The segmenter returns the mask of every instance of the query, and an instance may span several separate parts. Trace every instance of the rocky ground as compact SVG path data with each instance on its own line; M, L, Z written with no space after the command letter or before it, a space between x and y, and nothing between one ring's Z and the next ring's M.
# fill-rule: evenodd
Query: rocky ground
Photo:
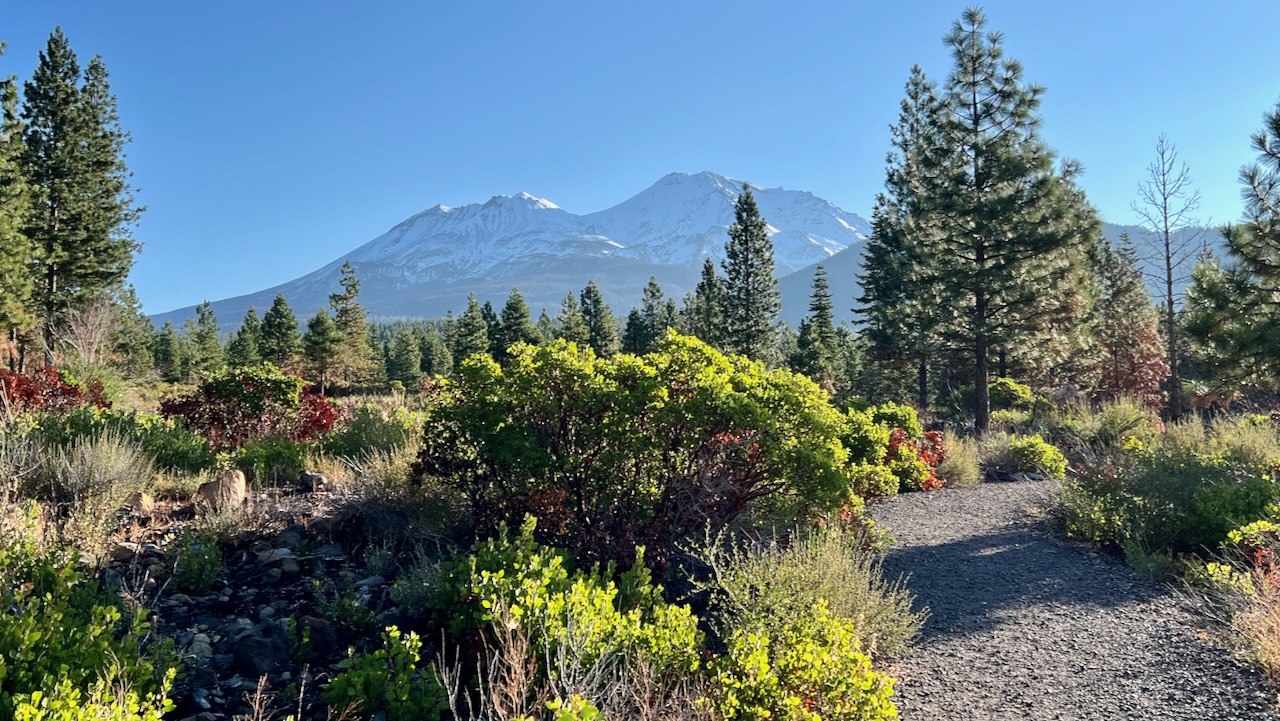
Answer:
M898 705L904 721L984 719L1184 719L1200 721L1276 719L1277 692L1260 675L1237 664L1211 642L1210 622L1185 604L1173 589L1144 580L1122 563L1060 538L1042 519L1054 484L1042 481L1020 481L902 496L873 506L873 515L898 541L885 562L890 576L906 575L919 604L931 610L917 649L899 665Z

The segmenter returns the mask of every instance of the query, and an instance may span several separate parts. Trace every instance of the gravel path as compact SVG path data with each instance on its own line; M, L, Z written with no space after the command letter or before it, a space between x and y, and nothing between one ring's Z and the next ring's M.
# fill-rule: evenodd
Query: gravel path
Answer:
M1140 578L1127 567L1055 536L1039 518L1055 485L1043 482L988 483L974 488L910 494L873 506L872 515L899 540L884 564L890 577L906 574L919 603L932 612L916 650L898 666L897 701L904 721L979 719L1193 719L1197 721L1275 719L1276 693L1260 675L1234 665L1223 651L1212 646L1200 630L1208 625L1167 589Z

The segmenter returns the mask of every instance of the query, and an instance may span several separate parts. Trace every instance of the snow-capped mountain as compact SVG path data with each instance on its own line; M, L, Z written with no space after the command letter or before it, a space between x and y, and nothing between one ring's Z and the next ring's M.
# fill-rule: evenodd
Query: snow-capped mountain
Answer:
M711 172L670 174L639 194L611 208L586 215L573 215L547 200L521 193L455 208L437 205L409 218L346 255L305 276L257 293L214 302L214 311L226 329L237 325L250 304L263 313L277 293L283 293L300 319L326 307L328 295L338 289L339 268L349 259L361 280L361 300L371 318L436 317L463 309L469 292L500 307L513 286L520 289L535 316L544 308L555 316L562 298L594 279L619 314L636 304L650 276L656 277L669 297L678 299L695 286L704 258L722 259L734 205L743 183ZM761 212L769 226L775 250L775 271L781 278L861 243L871 231L865 220L805 191L752 188ZM190 307L154 316L156 323L172 320L177 324L195 312ZM808 295L792 300L786 293L783 305L802 312Z

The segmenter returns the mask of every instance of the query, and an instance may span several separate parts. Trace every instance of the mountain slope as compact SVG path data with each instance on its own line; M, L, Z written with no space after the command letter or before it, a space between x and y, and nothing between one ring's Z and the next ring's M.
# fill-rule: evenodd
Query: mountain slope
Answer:
M213 308L225 330L236 326L250 305L264 311L277 293L283 293L299 318L306 318L327 305L327 296L338 288L339 268L349 259L361 280L361 300L372 318L437 317L463 309L469 292L500 306L513 287L520 288L535 316L544 308L554 316L563 297L594 279L619 315L637 303L650 276L656 277L668 296L678 300L695 286L704 257L720 260L741 182L710 172L692 174L672 173L637 195L609 209L581 216L569 213L549 201L523 193L454 208L439 205L412 216L344 256L300 278L255 293L213 302ZM805 191L752 188L774 239L778 275L783 276L861 244L870 229L865 220ZM178 325L195 310L184 308L152 316L158 324L170 319Z

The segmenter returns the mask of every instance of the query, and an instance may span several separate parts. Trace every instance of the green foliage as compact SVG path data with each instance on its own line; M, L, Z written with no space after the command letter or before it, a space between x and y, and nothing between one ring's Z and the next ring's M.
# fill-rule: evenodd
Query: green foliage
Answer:
M706 588L710 593L710 618L713 628L724 638L737 628L760 629L776 638L791 628L807 624L815 606L821 602L833 618L856 622L856 638L861 647L899 658L918 634L925 617L912 610L912 597L901 581L892 582L884 580L879 555L865 549L861 532L846 533L834 530L800 534L790 539L775 539L767 544L736 545L725 548L712 545L701 552L702 561L712 570Z
M1099 486L1094 477L1088 476L1082 479L1064 484L1055 499L1055 512L1062 522L1068 535L1074 538L1098 544L1118 544L1127 538L1130 526L1130 514L1127 499L1108 488Z
M1021 437L1013 436L1009 442L1015 471L1039 473L1052 478L1062 478L1066 475L1067 462L1065 457L1059 449L1045 441L1040 435Z
M587 344L600 358L610 358L618 352L620 342L616 319L611 308L605 301L599 288L593 281L589 281L580 294L580 306L584 322L587 327L588 337Z
M431 671L418 668L422 643L416 633L402 634L397 627L391 626L382 633L383 646L369 654L352 658L344 663L345 668L326 685L323 691L325 702L339 714L355 708L363 718L382 712L388 721L428 721L438 718L447 707L446 695Z
M239 448L250 441L271 436L289 436L298 430L299 414L303 407L301 395L306 383L304 379L287 373L268 363L259 366L221 370L202 379L196 391L188 396L166 399L161 402L161 413L167 417L181 419L184 427L198 432L207 438L215 451Z
M854 464L869 465L881 465L888 449L891 428L876 420L873 414L875 409L863 410L852 408L846 412L847 420L840 439L849 454L850 459Z
M908 439L917 439L923 435L923 429L920 423L916 409L908 405L888 402L871 409L873 420L891 430L899 427L904 431Z
M286 438L271 437L252 441L241 447L236 453L234 459L235 466L241 470L257 484L295 483L304 467L306 445Z
M365 403L360 405L324 439L325 451L335 456L356 459L375 451L390 452L402 448L421 430L426 419L424 414L411 411L400 405L389 411L376 403Z
M950 488L961 488L978 484L982 481L983 475L979 458L978 444L971 438L961 438L948 430L944 435L943 443L946 453L935 469L935 474Z
M68 449L79 438L95 438L110 434L137 445L154 460L159 469L195 473L213 468L216 463L216 456L211 450L208 440L194 432L183 428L170 419L154 414L96 408L87 406L64 414L41 414L34 419L33 435L49 445Z
M126 686L122 689L113 669L107 671L90 686L87 693L64 678L45 690L16 698L15 721L159 721L176 707L167 696L177 669L169 669L159 690L144 696Z
M307 371L320 380L320 393L324 394L330 375L340 364L340 356L345 338L338 326L326 311L318 311L307 323L307 329L301 340Z
M209 592L220 577L224 566L218 534L210 532L199 533L188 531L178 538L173 548L174 560L174 582L179 589L186 593L201 595Z
M712 662L713 700L717 712L726 721L772 718L799 721L887 721L899 718L892 700L894 679L872 669L871 660L859 644L856 621L831 617L824 603L818 603L805 616L773 633L758 629L738 629L728 638L726 653Z
M670 333L654 355L603 359L563 341L540 347L521 346L515 349L506 370L486 358L474 358L461 367L445 401L428 424L417 470L424 476L436 477L464 492L482 529L532 513L544 519L543 537L570 549L578 559L626 559L636 545L648 545L660 566L672 541L703 530L707 522L717 529L748 511L796 516L808 508L836 509L849 493L845 450L839 440L845 424L824 393L813 382L786 371L769 371L743 358L728 358L695 339Z
M895 495L899 492L900 484L899 476L896 469L890 466L866 463L853 464L849 470L851 488L855 494L863 498L868 498Z
M258 344L258 352L263 361L279 366L288 366L301 351L301 340L298 321L283 294L277 294L270 309L264 314Z
M117 679L145 696L157 689L158 672L151 660L140 655L139 648L149 629L143 613L124 615L118 603L102 594L95 579L79 571L71 560L39 551L20 537L0 540L0 606L7 610L0 615L0 718L12 718L19 697L48 689L51 678L74 689L86 689L112 668ZM44 702L28 698L28 703L39 708Z
M735 204L735 221L729 228L729 238L725 246L723 296L724 328L722 332L726 351L755 359L762 359L768 354L772 333L780 307L780 297L774 272L773 246L767 230L767 224L760 212L749 186L745 185Z
M1032 406L1034 397L1030 386L1025 385L1008 378L996 378L991 381L989 392L990 396L990 403L992 410L1023 410L1028 409Z

